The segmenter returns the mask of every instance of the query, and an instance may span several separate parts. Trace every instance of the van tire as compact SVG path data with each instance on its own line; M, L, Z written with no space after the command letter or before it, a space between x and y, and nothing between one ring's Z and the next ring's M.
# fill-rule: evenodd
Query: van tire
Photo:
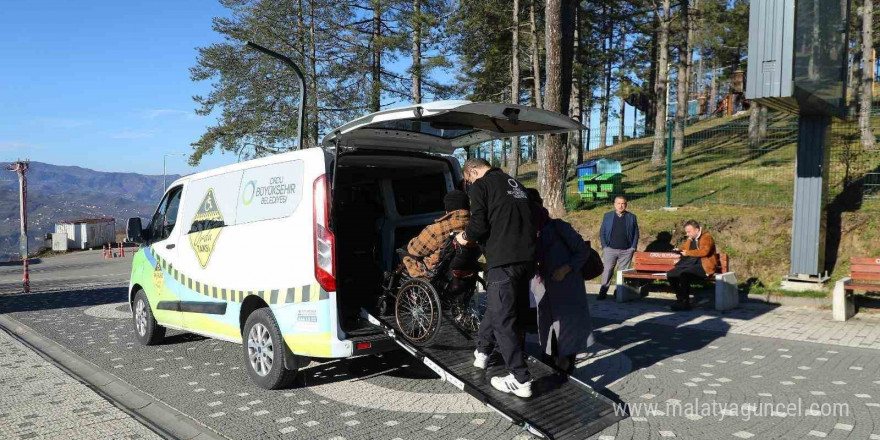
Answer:
M265 389L273 390L288 387L296 377L298 369L286 369L284 360L286 347L282 334L269 308L265 307L254 311L247 317L242 336L242 345L246 369L251 380L258 386ZM266 349L271 347L271 356L266 354L270 352Z
M132 305L134 327L136 336L140 343L146 346L156 345L162 342L166 332L166 328L158 324L152 312L150 304L144 291L140 288L135 295Z

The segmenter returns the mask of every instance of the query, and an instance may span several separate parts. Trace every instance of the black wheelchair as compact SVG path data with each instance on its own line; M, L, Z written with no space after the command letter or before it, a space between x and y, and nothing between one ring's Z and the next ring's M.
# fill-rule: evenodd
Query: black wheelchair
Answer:
M481 256L478 248L460 246L451 234L441 250L438 263L433 270L428 270L421 258L407 253L405 249L396 250L401 261L395 270L384 273L381 289L382 293L379 303L379 311L384 317L392 313L402 335L409 341L418 346L428 346L435 342L443 329L443 315L459 330L472 338L476 333L486 305L485 295L477 295L477 283L481 284L485 291L485 283L477 274L480 269L477 259ZM410 277L403 261L408 256L426 268L427 277Z

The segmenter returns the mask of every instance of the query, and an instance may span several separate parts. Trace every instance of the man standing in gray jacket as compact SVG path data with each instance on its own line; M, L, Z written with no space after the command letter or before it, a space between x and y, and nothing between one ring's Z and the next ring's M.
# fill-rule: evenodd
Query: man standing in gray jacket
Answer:
M603 254L602 258L604 266L600 291L597 299L602 301L606 298L609 287L617 266L620 270L629 269L638 244L639 234L639 228L636 216L627 210L627 200L625 196L620 195L615 198L614 204L615 210L604 215L599 234Z

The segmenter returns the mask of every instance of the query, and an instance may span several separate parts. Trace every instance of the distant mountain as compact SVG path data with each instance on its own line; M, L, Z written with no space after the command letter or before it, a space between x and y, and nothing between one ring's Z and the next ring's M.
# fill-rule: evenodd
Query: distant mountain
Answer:
M28 211L29 249L34 253L42 246L44 234L53 232L56 221L83 218L112 217L116 219L117 229L124 228L126 220L131 217L150 218L161 196L163 177L130 173L102 172L74 166L61 166L31 161L28 176ZM7 163L0 162L0 262L18 254L19 240L19 187L17 173L6 170ZM169 183L180 177L179 175L168 175L165 180Z

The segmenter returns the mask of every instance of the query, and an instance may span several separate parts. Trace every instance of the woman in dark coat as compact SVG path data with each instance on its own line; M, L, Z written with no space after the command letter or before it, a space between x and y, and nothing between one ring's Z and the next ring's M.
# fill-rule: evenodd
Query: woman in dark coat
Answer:
M543 285L543 294L540 287L536 288L535 299L537 304L539 340L547 361L551 361L557 368L570 374L574 369L576 355L582 352L594 342L585 285L582 275L582 267L587 261L589 249L580 235L571 225L564 221L550 218L537 191L528 191L537 209L539 238L538 245L538 283Z

